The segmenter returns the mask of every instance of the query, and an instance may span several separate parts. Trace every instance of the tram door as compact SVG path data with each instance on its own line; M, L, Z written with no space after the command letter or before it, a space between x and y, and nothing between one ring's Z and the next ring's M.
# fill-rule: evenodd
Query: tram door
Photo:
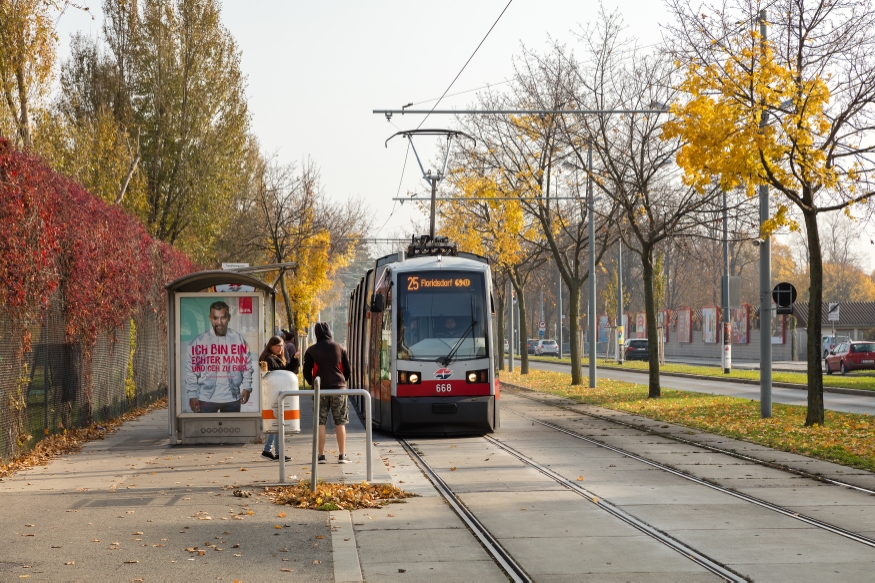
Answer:
M369 346L367 352L367 357L369 362L368 371L368 379L369 391L371 395L372 417L372 423L379 427L381 421L380 382L381 340L382 319L380 313L370 313L370 319L366 321L371 328L369 336Z

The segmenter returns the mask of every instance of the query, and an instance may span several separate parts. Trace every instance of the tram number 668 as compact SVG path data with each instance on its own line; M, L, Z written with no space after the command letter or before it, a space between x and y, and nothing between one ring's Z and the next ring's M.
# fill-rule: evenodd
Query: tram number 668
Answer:
M447 392L445 393L451 392L453 386L449 383L444 384L438 383L436 386L436 392L440 393L443 392Z

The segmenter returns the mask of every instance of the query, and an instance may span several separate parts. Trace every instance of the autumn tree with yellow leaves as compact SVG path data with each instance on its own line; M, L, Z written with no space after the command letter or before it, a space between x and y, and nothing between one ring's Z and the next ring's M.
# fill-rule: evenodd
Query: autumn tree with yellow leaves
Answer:
M223 247L238 260L242 254L254 263L263 264L295 263L293 267L278 270L271 276L278 280L278 289L285 308L286 321L290 329L305 329L313 322L330 292L334 273L351 260L358 241L369 226L368 215L360 201L350 201L345 204L330 202L322 188L319 170L311 160L299 166L295 163L283 164L272 158L259 163L254 177L233 219L232 228L223 240Z
M525 289L535 269L545 261L544 248L538 244L540 237L531 217L525 213L520 203L502 187L500 174L474 173L467 171L468 165L460 164L450 177L454 194L451 200L441 203L441 232L459 244L460 249L487 257L497 270L504 273L513 286L519 308L519 341L523 341L528 335L526 312ZM529 374L528 351L520 346L521 374ZM497 338L503 337L503 321ZM463 157L471 157L471 152L464 152ZM503 315L503 308L500 312L500 320Z
M781 227L805 231L808 247L809 283L809 313L820 314L823 302L824 266L818 217L829 212L861 213L867 211L875 165L869 158L875 110L875 12L870 0L779 0L770 3L768 15L760 3L740 0L712 9L684 0L671 0L669 6L677 21L670 27L673 54L686 74L680 89L687 95L671 106L676 118L667 124L666 135L686 142L677 157L688 184L705 193L716 181L725 189L741 188L753 197L758 186L766 185L772 193L773 212L760 233L765 237ZM812 317L807 331L808 405L806 425L824 424L823 383L820 356L821 319ZM760 33L761 23L768 29L767 40Z

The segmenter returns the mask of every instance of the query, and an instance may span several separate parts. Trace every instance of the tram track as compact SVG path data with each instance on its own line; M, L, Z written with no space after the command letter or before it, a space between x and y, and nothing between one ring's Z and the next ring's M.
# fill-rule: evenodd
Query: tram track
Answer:
M529 393L538 392L521 386L502 383L502 389L534 402L625 427L633 429L713 452L722 454L761 466L782 471L821 482L850 489L866 494L875 495L875 490L869 489L821 475L808 472L773 462L769 462L731 450L684 438L673 434L656 431L649 427L621 421L613 418L532 397Z
M466 507L447 484L440 477L423 458L421 454L403 438L397 437L398 441L423 472L438 492L448 503L476 537L487 552L511 580L517 583L529 583L533 581L525 571L492 535L470 510Z
M486 442L506 452L522 463L534 469L558 484L580 496L611 515L678 553L726 581L745 582L750 580L735 572L666 533L632 515L525 455L506 443L488 436L483 436ZM416 448L403 438L396 437L400 444L420 468L439 493L449 504L478 539L486 550L513 581L533 581L525 571L489 532L476 516L459 498L449 485L444 482Z
M843 528L800 513L793 510L717 484L640 455L580 434L570 429L525 414L503 405L502 410L580 440L605 449L689 481L799 521L814 527L849 539L875 549L875 540ZM589 415L587 413L524 396L537 403L568 410L576 414ZM513 453L510 447L502 442L491 437L485 438L501 447L519 459L519 455ZM627 424L619 423L612 419L596 415L590 415L601 420L636 428ZM853 488L865 492L870 492L862 488ZM725 453L722 449L717 451Z

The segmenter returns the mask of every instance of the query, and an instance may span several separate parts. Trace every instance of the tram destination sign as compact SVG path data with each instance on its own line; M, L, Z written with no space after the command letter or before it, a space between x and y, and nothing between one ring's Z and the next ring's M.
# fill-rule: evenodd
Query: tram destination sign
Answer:
M417 275L408 275L407 280L406 289L408 292L429 291L444 289L470 289L474 287L474 281L469 277L442 277L438 275L429 275L425 276Z

